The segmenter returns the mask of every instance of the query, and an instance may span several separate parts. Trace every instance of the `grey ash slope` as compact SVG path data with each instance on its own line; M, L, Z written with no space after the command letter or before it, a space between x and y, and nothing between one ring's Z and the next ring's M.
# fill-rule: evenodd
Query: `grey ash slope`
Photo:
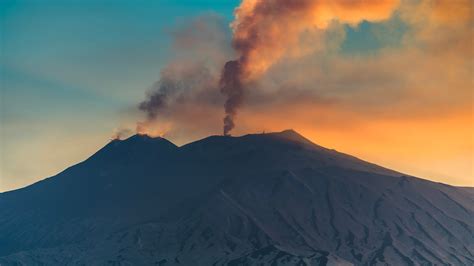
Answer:
M341 264L372 265L380 264L401 265L439 264L474 265L474 201L472 188L459 188L407 176L316 145L293 131L233 137L213 136L178 148L165 139L134 136L124 141L113 141L87 160L55 176L23 189L0 194L0 264L51 265L83 264L90 265L114 264L119 265L321 265Z

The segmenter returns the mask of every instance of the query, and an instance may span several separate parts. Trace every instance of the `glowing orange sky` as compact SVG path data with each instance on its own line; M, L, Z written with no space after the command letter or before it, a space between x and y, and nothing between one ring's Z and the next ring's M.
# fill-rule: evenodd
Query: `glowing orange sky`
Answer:
M356 117L348 121L343 116L348 114L342 114L339 118L332 112L325 118L311 120L318 116L298 117L292 112L272 120L265 116L259 117L252 114L244 114L246 121L245 126L252 128L260 128L268 132L288 128L293 128L317 144L343 152L383 166L426 179L455 185L468 186L474 186L474 139L473 112L469 109L461 112L432 118L392 119L365 119Z

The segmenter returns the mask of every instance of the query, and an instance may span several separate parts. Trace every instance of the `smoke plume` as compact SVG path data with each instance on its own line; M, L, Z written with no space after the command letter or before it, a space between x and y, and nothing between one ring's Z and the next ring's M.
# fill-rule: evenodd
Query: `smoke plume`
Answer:
M238 109L242 103L244 90L242 82L242 70L240 61L235 60L233 61L229 61L225 64L224 68L220 82L221 88L221 92L228 97L227 98L225 104L225 112L226 114L224 118L224 135L228 135L230 131L235 127L234 118Z
M214 14L205 14L201 16L180 22L177 26L168 30L171 38L171 52L170 61L161 69L158 80L150 87L144 100L137 106L139 111L146 115L145 119L136 123L136 132L156 136L171 133L174 137L183 133L178 131L190 133L201 132L202 128L208 129L210 123L220 127L218 113L224 99L219 93L219 82L222 66L234 54L229 44L231 36L228 32L228 26L224 19ZM206 122L201 121L206 117ZM176 130L174 125L179 125ZM215 118L211 115L215 114Z
M301 34L306 31L326 29L332 21L356 25L362 21L377 21L389 18L392 12L398 3L398 0L379 0L357 1L337 0L333 1L317 0L299 0L295 1L281 0L244 0L235 12L236 20L232 23L233 35L233 47L238 54L238 59L226 63L223 70L221 80L221 91L227 98L225 104L224 135L228 135L234 126L237 110L242 103L246 85L250 80L255 79L264 73L276 62L284 56L300 56L312 52L312 48L304 49L299 45Z
M192 63L188 63L189 65L170 64L161 71L160 76L160 80L155 83L148 95L147 99L139 104L139 109L146 113L148 120L154 120L160 112L164 112L168 104L182 100L187 97L192 97L191 95L203 87L212 87L212 77L210 71L204 64Z

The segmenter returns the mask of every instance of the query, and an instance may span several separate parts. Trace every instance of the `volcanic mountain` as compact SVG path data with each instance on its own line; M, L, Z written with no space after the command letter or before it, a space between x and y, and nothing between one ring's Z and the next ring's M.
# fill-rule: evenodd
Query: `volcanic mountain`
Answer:
M405 175L314 144L294 131L288 130L278 133L246 135L241 137L213 136L179 147L165 139L136 135L124 140L113 140L88 159L55 176L21 189L0 194L0 265L7 265L313 265L474 265L474 189L450 186Z

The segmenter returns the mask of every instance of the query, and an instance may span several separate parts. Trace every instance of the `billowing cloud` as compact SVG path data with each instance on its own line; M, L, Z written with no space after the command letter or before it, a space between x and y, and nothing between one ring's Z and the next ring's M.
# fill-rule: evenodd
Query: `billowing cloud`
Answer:
M331 23L335 21L355 26L362 21L379 21L388 19L398 4L398 0L350 1L342 0L338 1L310 0L289 1L283 0L245 0L235 12L236 20L232 23L233 37L233 45L240 56L239 60L243 66L246 78L254 78L264 72L272 65L283 57L294 55L301 56L313 51L308 45L302 45L301 38L304 33L316 32L327 29ZM314 42L312 47L317 48L319 44Z
M221 91L227 98L225 105L224 134L228 134L234 127L234 121L238 108L242 105L248 81L257 79L284 56L296 56L301 57L319 47L317 40L315 45L305 45L300 41L303 33L318 33L327 29L330 23L335 21L355 25L362 21L379 21L389 18L397 4L398 0L356 1L333 1L303 0L297 1L275 0L244 0L235 12L236 20L232 23L233 37L233 46L238 55L238 59L227 62L223 70L221 81Z

